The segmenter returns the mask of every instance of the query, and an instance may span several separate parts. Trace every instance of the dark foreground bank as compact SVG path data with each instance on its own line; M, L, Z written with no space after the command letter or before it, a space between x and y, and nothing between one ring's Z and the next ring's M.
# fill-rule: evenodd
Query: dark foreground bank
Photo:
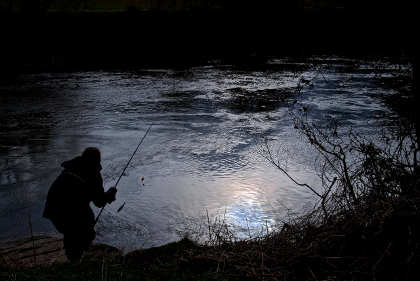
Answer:
M199 246L187 239L165 245L160 247L134 251L124 255L119 249L103 244L93 244L80 263L71 263L67 261L62 246L62 239L56 237L42 236L38 236L0 244L0 280L7 280L209 280L220 279L225 273L221 272L213 272L211 260L206 260L204 248ZM191 263L193 255L195 262Z
M420 241L420 214L417 208L420 204L420 198L418 194L409 198L402 197L397 200L376 200L372 196L351 212L343 212L329 218L327 222L318 225L313 223L315 214L310 214L285 224L282 229L259 238L236 242L232 241L221 231L214 233L220 235L213 246L201 246L185 238L177 242L154 248L134 251L124 255L118 249L101 244L93 245L80 264L73 264L66 262L60 246L61 239L45 237L37 237L1 245L0 278L4 280L417 280L420 275L420 254L418 246Z

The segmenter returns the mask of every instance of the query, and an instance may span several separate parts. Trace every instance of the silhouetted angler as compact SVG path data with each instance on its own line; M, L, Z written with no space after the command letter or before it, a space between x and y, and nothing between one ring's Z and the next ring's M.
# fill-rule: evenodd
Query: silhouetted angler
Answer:
M62 172L53 183L49 190L43 216L51 220L54 225L59 232L64 234L64 246L67 258L71 261L78 261L94 239L96 235L94 229L95 221L95 217L90 207L90 202L93 202L99 208L114 201L117 190L115 187L111 187L107 192L104 192L102 176L100 172L102 168L100 164L101 160L101 155L99 149L92 147L85 149L81 156L78 156L71 160L63 162L61 166L65 169Z

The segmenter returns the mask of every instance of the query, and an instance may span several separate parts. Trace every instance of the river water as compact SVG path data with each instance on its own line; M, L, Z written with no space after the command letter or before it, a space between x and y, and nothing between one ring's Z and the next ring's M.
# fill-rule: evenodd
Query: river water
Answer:
M34 232L54 233L54 227L41 216L49 186L61 170L60 163L80 154L86 146L97 146L102 152L102 172L106 188L114 184L126 162L151 123L152 128L120 183L117 201L106 208L97 227L97 240L128 250L140 247L150 247L176 240L187 232L192 233L205 224L218 218L234 226L239 236L263 229L268 230L282 222L290 212L298 213L312 206L314 198L307 190L297 187L261 157L259 143L264 136L281 149L283 158L287 159L289 172L303 181L317 186L318 180L313 171L316 157L291 125L289 114L289 104L298 99L308 110L309 118L315 122L323 122L325 117L334 117L346 128L352 128L362 134L371 136L379 133L380 116L390 113L380 97L391 92L385 82L407 66L389 62L385 59L366 60L337 57L317 57L309 60L273 59L265 64L250 66L235 66L216 63L185 69L137 69L127 70L24 74L0 85L0 239L10 239L30 235L30 221ZM299 81L304 81L300 94L295 93ZM121 212L115 212L124 201L125 205Z

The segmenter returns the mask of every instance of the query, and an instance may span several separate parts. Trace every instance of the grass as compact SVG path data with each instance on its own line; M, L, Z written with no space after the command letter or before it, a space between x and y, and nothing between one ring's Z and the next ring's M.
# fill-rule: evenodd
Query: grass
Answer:
M133 251L124 256L103 254L86 256L80 264L67 263L44 267L12 269L0 264L0 280L99 280L103 281L120 280L339 280L416 280L420 275L420 254L418 245L420 241L420 212L414 207L420 205L420 198L418 194L408 200L402 197L396 200L372 200L366 198L365 202L351 212L343 212L330 217L328 221L319 224L317 219L318 213L314 212L290 221L279 230L260 237L234 242L226 239L220 244L201 246L186 238L163 246Z
M159 247L134 251L125 256L92 256L85 257L81 263L72 263L58 264L47 267L37 266L39 267L12 269L0 263L0 280L17 280L21 281L28 280L37 280L41 281L52 280L99 280L103 281L120 280L234 280L223 273L214 272L212 267L205 263L201 265L197 262L192 266L190 257L198 255L203 251L202 247L197 245L188 239L182 239L181 241L172 243Z

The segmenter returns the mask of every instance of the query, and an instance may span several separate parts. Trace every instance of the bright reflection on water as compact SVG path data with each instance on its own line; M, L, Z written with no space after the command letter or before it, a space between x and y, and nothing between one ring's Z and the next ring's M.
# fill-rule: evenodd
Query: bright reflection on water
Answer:
M40 216L48 188L60 171L61 162L77 155L87 146L99 146L103 155L103 175L107 188L114 183L132 152L150 124L155 124L119 185L118 200L106 209L97 228L98 240L129 250L135 248L157 245L178 239L186 224L206 224L206 212L212 218L219 215L239 229L239 236L246 236L249 230L255 231L280 224L290 209L296 212L312 205L313 197L307 191L296 186L263 159L258 152L261 135L268 136L281 150L281 157L287 160L290 173L311 184L318 183L313 171L316 160L310 148L303 143L290 124L287 102L296 98L293 94L299 78L313 79L312 84L305 87L299 99L305 104L313 121L320 122L326 117L335 117L347 127L352 127L363 134L376 135L377 118L388 111L378 98L388 91L382 80L391 77L398 66L382 61L370 62L346 59L332 58L326 60L318 59L315 69L308 63L286 60L274 60L263 66L247 69L230 66L211 65L183 70L162 69L125 71L27 74L0 86L0 135L0 239L7 239L29 235L28 214L31 214L35 232L54 232L52 225ZM119 214L115 211L124 201L126 205ZM141 176L145 176L144 187L141 182Z

